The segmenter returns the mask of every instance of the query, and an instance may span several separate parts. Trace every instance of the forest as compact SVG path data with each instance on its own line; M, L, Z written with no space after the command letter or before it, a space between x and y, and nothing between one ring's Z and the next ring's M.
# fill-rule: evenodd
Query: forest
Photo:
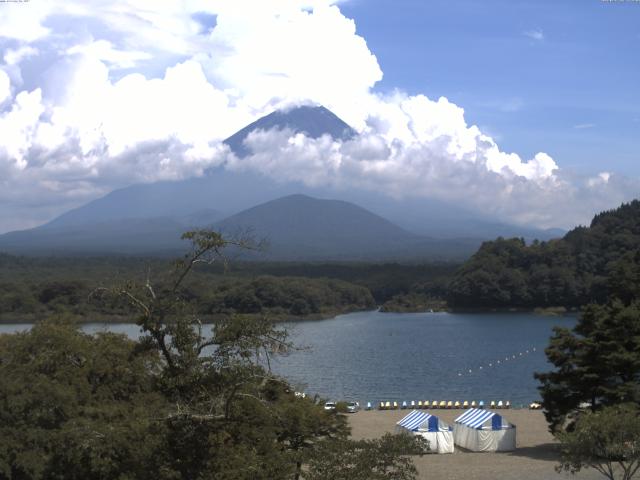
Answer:
M447 303L452 309L513 308L531 309L543 307L563 307L574 310L588 303L602 303L610 296L612 289L628 283L631 266L640 264L640 201L635 200L616 209L603 212L595 216L588 227L578 227L567 233L563 238L546 242L534 242L528 245L521 239L498 239L484 244L454 275L447 288Z
M184 285L185 294L196 307L199 314L206 320L233 313L264 316L276 321L325 318L348 312L373 309L417 289L427 281L439 285L439 294L444 295L443 285L458 265L452 264L406 265L402 264L328 263L265 263L231 262L226 264L203 265L188 278ZM0 254L0 322L32 322L49 315L67 313L93 321L114 322L130 320L127 308L121 300L100 295L100 289L133 281L145 281L149 278L162 284L171 276L174 267L163 258L125 257L22 257Z

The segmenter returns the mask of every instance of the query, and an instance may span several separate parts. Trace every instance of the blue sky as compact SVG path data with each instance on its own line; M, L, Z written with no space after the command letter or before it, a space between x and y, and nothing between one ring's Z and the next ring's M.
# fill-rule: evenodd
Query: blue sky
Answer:
M351 0L341 5L342 13L356 20L357 30L377 57L385 77L375 88L382 91L400 88L412 93L425 93L431 98L443 96L464 108L468 122L476 124L495 138L506 151L514 151L527 158L542 148L567 169L586 174L608 169L635 176L640 175L640 2L606 2L598 0L472 0Z

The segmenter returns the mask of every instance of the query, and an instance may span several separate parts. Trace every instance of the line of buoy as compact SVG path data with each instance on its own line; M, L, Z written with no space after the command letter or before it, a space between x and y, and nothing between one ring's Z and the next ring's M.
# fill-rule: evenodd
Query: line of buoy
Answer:
M506 356L503 360L499 360L495 361L495 366L500 365L504 362L508 362L510 360L514 360L520 357L525 356L531 353L536 352L536 347L532 347L531 349L528 349L523 352L518 352L518 355L514 354L510 356ZM483 370L485 366L488 368L492 368L494 366L494 362L490 362L486 365L479 365L478 370ZM460 377L467 373L469 374L473 374L473 369L468 369L468 372L461 371L456 374Z

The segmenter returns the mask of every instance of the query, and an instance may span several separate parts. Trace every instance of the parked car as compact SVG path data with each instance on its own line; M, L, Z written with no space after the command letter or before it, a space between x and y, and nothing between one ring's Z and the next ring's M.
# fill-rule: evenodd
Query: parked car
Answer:
M336 403L331 401L327 401L324 406L324 410L329 411L335 411L336 409Z
M360 408L360 406L358 402L348 402L347 405L347 412L349 413L353 413L357 412Z

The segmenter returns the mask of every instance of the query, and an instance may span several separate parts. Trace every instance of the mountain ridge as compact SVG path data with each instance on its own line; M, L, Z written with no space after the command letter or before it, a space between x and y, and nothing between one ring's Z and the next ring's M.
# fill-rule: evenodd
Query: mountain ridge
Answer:
M72 245L83 250L99 245L123 253L140 251L143 246L143 238L148 238L150 251L165 250L174 244L168 241L157 242L170 234L186 227L209 225L268 202L294 194L303 194L317 198L330 198L357 205L417 237L429 239L434 257L450 250L447 245L448 239L454 239L455 244L477 245L498 235L545 239L558 234L530 228L512 226L478 216L459 207L434 200L418 199L391 199L376 191L327 187L310 187L300 182L279 182L259 173L248 171L231 171L222 166L208 170L204 176L177 181L164 181L148 184L139 184L115 190L100 198L64 213L45 224L33 229L10 233L0 236L0 248L20 248L29 253L28 245L41 249L53 248L57 251L73 252ZM244 139L253 131L272 128L289 129L295 133L304 132L311 136L328 135L340 139L352 138L356 133L351 127L324 107L301 106L284 111L277 111L259 119L225 140L231 148L244 148ZM423 254L427 244L415 248ZM127 237L136 239L133 245L128 245ZM361 250L365 251L370 242L366 242ZM456 259L460 251L454 248ZM65 228L75 234L65 233ZM81 238L85 244L78 245Z

